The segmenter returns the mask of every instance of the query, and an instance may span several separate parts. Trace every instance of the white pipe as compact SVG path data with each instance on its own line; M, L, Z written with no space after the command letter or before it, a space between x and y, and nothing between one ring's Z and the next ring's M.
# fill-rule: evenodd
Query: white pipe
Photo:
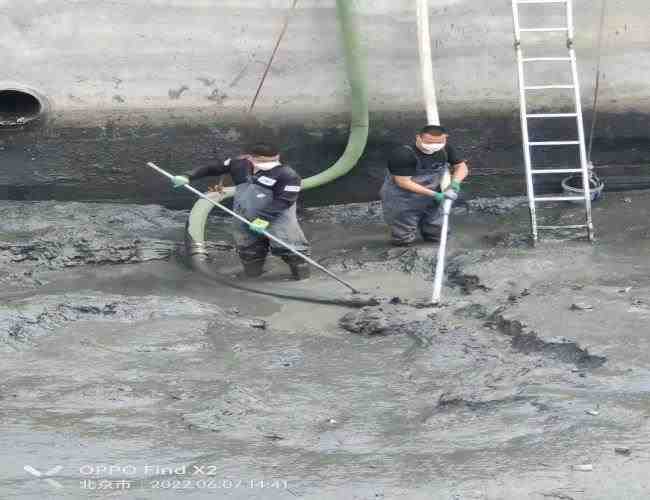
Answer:
M417 0L417 17L419 50L422 84L428 125L440 125L433 68L430 31L429 10L428 0ZM432 304L439 304L441 298L442 286L444 276L445 260L447 237L452 201L445 199L442 206L443 220L435 273L432 300Z
M449 222L449 218L453 201L445 198L442 206L443 214L443 222L441 230L440 241L438 249L437 259L434 282L432 299L432 303L436 305L440 303L445 264L445 260L447 237Z
M418 36L420 61L423 92L427 117L427 124L432 125L439 125L440 121L437 103L436 92L433 70L429 17L428 0L417 0L417 14Z

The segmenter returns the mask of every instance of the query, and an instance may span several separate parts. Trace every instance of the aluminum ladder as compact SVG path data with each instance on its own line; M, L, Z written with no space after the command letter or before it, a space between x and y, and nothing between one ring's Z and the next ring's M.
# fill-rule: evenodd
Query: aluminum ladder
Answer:
M591 191L590 187L591 169L587 159L579 80L575 51L573 47L574 31L574 23L573 0L512 0L516 54L518 71L521 125L528 197L532 231L533 245L538 241L538 231L543 230L572 229L586 229L589 241L593 241L594 235L591 206ZM557 226L538 225L536 207L538 203L555 202L560 201L579 201L585 203L585 224ZM568 51L568 57L524 57L521 39L522 34L531 32L541 33L556 32L567 32L566 44ZM527 113L527 93L531 91L553 91L557 89L572 89L575 102L575 113ZM581 173L584 195L576 196L536 196L533 176L565 173ZM530 141L529 130L528 120L552 119L575 117L577 126L577 140L557 141ZM556 27L520 27L520 6L525 4L566 4L566 26ZM579 168L536 169L532 167L531 148L561 146L579 147ZM541 62L559 63L564 62L570 63L572 78L570 83L551 83L543 85L527 85L525 78L525 65Z

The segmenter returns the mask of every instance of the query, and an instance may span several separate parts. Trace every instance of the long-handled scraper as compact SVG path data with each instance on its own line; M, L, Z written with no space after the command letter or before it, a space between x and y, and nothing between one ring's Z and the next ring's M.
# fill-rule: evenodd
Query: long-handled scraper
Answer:
M331 277L351 290L355 294L361 293L347 282L340 278L330 271L290 245L265 230L260 232L268 238L281 245L288 250ZM183 186L196 195L204 199L245 224L249 225L250 223L247 219L212 199L188 184ZM171 180L173 176L152 162L148 162L146 165L153 169Z

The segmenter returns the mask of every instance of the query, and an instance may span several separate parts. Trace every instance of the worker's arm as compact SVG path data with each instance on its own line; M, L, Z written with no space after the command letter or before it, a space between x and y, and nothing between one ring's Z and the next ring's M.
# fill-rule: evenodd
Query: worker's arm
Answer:
M469 175L469 169L465 161L462 161L452 166L452 179L460 183Z
M222 162L217 162L216 164L198 167L189 172L187 176L190 181L194 181L201 178L211 176L218 176L230 173L231 165L233 161L230 158Z
M197 167L193 170L182 175L173 176L171 180L174 188L179 188L188 184L191 182L204 177L213 176L219 176L230 172L232 160L228 159L213 165Z
M184 175L173 176L172 184L177 188L199 179L212 176L220 176L226 174L230 174L234 185L238 185L247 181L247 177L252 171L252 164L248 156L241 156L236 158L227 160L211 165L198 167Z
M397 186L405 190L419 194L433 197L435 194L435 192L419 184L412 180L411 176L393 176L392 178Z
M402 189L425 196L434 196L434 191L424 187L412 180L412 176L416 174L417 160L414 152L407 147L402 146L393 150L388 160L388 170L395 184Z
M448 160L452 167L451 171L452 177L451 187L456 191L460 191L460 185L469 174L469 169L465 159L464 159L452 145L448 144L446 150L448 156Z

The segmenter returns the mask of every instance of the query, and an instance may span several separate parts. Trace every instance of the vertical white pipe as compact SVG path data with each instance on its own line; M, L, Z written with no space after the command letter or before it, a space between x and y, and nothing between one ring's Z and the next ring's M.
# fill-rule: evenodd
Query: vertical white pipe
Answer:
M428 0L416 0L417 6L418 41L421 72L422 86L428 125L440 125L433 68ZM452 202L446 199L442 204L443 216L443 224L441 230L441 236L438 250L432 298L432 303L437 305L440 301L443 283L448 225Z
M428 0L416 0L417 4L417 16L418 34L419 52L421 71L422 85L427 117L427 124L434 125L439 125L440 123L433 70L429 15Z
M443 222L441 230L440 241L438 249L437 260L434 279L432 303L436 305L440 303L444 273L445 264L447 236L449 223L449 217L452 205L452 200L445 199L442 206L443 216Z

